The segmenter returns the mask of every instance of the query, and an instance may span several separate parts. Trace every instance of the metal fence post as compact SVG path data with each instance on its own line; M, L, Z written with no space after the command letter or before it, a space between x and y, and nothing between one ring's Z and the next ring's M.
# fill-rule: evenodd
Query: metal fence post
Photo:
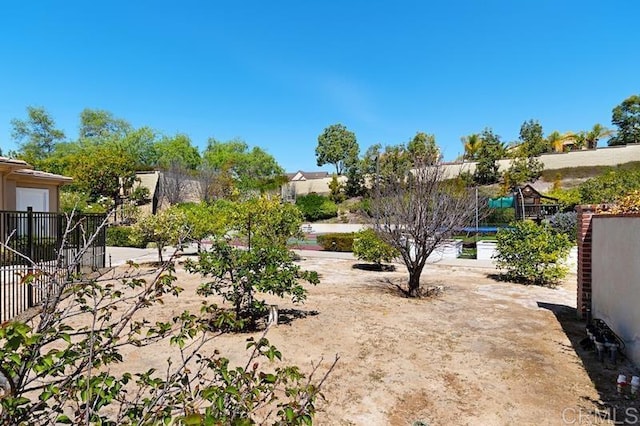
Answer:
M33 263L35 256L35 251L33 230L33 223L34 219L33 214L33 208L28 206L27 211L27 248L29 260L28 268L27 297L27 307L31 307L34 306L34 293L33 283L34 275Z

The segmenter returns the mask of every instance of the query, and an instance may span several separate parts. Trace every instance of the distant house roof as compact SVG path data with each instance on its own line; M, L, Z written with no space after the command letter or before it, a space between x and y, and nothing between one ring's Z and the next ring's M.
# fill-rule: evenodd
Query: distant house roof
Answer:
M289 179L289 181L303 181L308 180L323 179L329 177L329 173L325 171L315 172L305 172L300 170L294 173L288 173L287 176Z
M534 198L542 198L557 201L558 199L553 197L547 196L542 194L538 191L530 184L526 184L515 191L515 195L522 194L523 197Z

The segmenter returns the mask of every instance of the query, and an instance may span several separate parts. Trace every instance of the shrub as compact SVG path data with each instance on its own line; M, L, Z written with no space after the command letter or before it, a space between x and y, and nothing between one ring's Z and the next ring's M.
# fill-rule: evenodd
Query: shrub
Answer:
M107 228L106 235L106 246L125 247L143 248L147 246L148 241L145 240L139 237L133 227L127 226L111 226Z
M365 229L356 233L353 242L353 254L360 260L380 265L384 262L389 263L400 254L397 250L385 242L378 236L374 230L370 229Z
M344 191L344 185L340 182L335 174L334 174L328 186L330 190L329 199L335 203L339 203L343 202L346 198Z
M497 254L493 256L497 261L497 268L506 270L506 277L512 280L529 284L546 285L553 285L566 276L568 269L562 262L568 255L572 243L565 234L554 232L549 226L539 225L531 221L519 221L511 224L509 228L500 229L496 235L497 245Z
M549 224L556 232L561 233L567 236L571 242L575 242L577 237L577 212L566 212L564 213L559 213L555 214L549 218Z
M504 224L512 222L515 220L515 209L510 207L508 208L493 208L489 210L489 214L484 222L487 224L497 225L500 224Z
M577 205L581 204L581 196L578 187L565 189L559 188L553 189L546 193L547 196L558 199L557 203L559 204L562 211L572 211L575 207Z
M305 196L301 196L296 199L296 205L300 210L306 220L313 221L336 217L338 209L336 204L326 197L313 193Z
M371 198L363 198L363 199L349 206L348 210L352 213L356 213L365 214L369 216L373 216L372 211Z
M322 234L317 236L317 242L323 249L327 251L346 252L351 252L353 249L353 245L355 233L329 233L327 234Z
M150 193L149 188L140 185L135 187L130 195L130 200L136 205L141 205L150 202Z
M615 214L636 214L640 213L640 190L636 190L622 197L612 206L607 210L600 213Z
M640 189L640 170L615 170L582 183L579 187L581 202L587 204L611 203L616 201L623 196L635 190Z

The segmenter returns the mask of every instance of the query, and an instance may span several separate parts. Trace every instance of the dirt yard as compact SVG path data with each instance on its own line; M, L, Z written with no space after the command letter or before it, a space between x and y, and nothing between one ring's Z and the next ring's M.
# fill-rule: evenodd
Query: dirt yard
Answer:
M268 299L283 309L299 309L302 317L272 328L267 336L282 352L287 363L298 365L307 371L322 358L327 366L338 353L341 359L323 388L327 402L321 404L314 423L320 425L438 425L482 425L603 424L604 420L596 417L603 392L615 388L615 377L622 366L601 367L590 353L579 355L574 348L583 336L583 325L575 320L575 276L556 289L527 286L497 281L489 277L493 269L431 265L423 273L424 286L443 286L442 294L433 298L413 300L402 297L393 284L403 282L407 275L401 265L396 272L378 272L354 269L354 261L314 257L301 260L302 267L320 272L322 284L310 288L307 303L298 307L282 300ZM187 289L178 300L166 299L166 305L153 315L167 318L187 308L197 309L199 302L193 291L202 280L179 270L180 283ZM248 357L243 344L248 334L224 336L215 342L224 355L239 363ZM132 352L126 358L127 367L162 365L168 356L165 351ZM601 390L592 380L592 376L608 382Z

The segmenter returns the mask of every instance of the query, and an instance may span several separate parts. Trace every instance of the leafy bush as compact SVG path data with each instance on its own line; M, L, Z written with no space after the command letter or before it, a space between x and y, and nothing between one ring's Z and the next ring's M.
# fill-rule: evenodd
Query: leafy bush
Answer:
M329 233L327 234L322 234L317 236L317 242L324 250L328 251L347 252L351 252L353 249L353 245L355 233Z
M130 195L130 200L134 202L135 205L141 205L146 203L150 201L150 192L149 188L143 186L137 185L133 190Z
M568 255L572 243L565 234L554 232L549 226L539 225L531 221L519 221L511 224L509 228L500 229L496 235L497 245L497 254L493 256L497 261L497 268L506 270L506 278L516 281L540 285L553 285L566 276L568 268L562 263Z
M383 262L388 263L392 262L394 258L399 256L399 251L385 242L378 236L374 230L370 229L365 229L356 233L353 242L353 254L360 260L381 265Z
M363 198L363 199L350 205L348 209L350 213L356 213L365 214L369 216L373 216L372 213L372 206L370 198Z
M625 195L635 190L640 189L640 170L615 170L582 183L579 187L581 202L585 204L592 204L609 203L614 202Z
M515 208L497 208L493 209L490 209L487 217L483 223L495 225L500 224L504 224L512 222L515 220Z
M312 193L304 196L299 196L296 200L296 205L300 210L306 220L313 221L336 217L338 209L336 204L328 198L317 194Z
M334 174L328 186L330 190L329 199L335 203L339 203L343 202L346 198L344 191L344 184L340 182L335 174Z
M106 246L144 248L147 244L149 242L141 238L133 227L127 226L111 226L107 228L106 235Z
M555 214L549 218L549 224L556 232L561 233L567 236L571 242L575 242L577 237L577 212L565 212Z
M577 186L573 188L563 189L559 188L553 189L546 193L547 196L558 199L557 203L559 204L562 211L571 211L578 205L582 203L581 198L580 192Z

